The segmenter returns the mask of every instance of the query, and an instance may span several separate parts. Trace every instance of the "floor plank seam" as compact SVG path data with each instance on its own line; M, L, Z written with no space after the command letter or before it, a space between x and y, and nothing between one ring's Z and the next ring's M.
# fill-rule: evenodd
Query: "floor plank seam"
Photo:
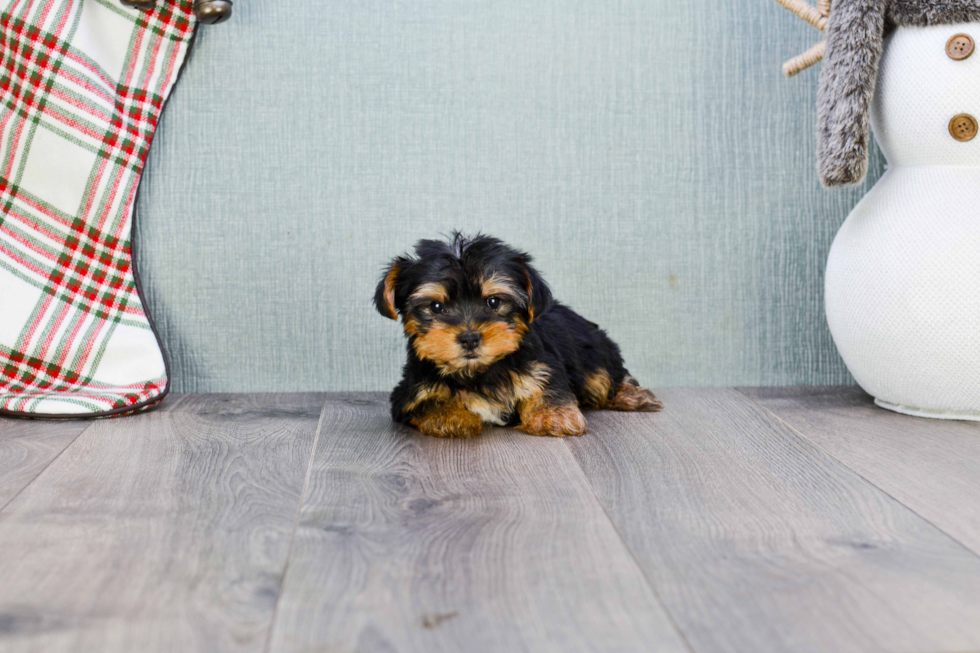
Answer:
M96 423L94 422L81 431L46 464L34 476L31 480L22 487L7 501L0 507L0 514L17 499L28 487L32 486L43 473L48 469L72 446L85 434L94 427Z
M323 429L329 396L324 396L317 428L311 448L303 486L297 508L286 559L281 576L279 586L279 591L273 610L263 652L267 653L271 650L273 634L279 613L280 604L284 589L284 585L293 555L293 551L301 519L302 511L305 502L319 439Z
M613 520L602 502L597 495L593 486L567 442L563 441L567 451L575 463L575 467L578 471L600 509L607 522L630 556L647 585L672 626L678 637L690 653L696 653L696 650L691 643L662 598L654 583L632 549L626 541L622 533ZM587 434L582 437L595 437L594 434Z
M935 523L930 519L902 501L884 488L829 452L807 436L801 431L739 388L735 388L735 390L774 419L784 425L795 435L821 452L894 501L931 526L975 557L980 557L980 551L976 551Z

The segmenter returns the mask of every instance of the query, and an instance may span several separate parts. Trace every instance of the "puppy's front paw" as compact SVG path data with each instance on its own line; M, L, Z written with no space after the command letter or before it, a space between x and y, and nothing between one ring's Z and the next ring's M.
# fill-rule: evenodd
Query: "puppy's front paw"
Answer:
M482 419L477 415L467 410L461 401L453 401L440 403L432 406L421 415L412 419L411 423L423 434L437 437L452 438L468 438L480 435L482 431Z
M587 432L587 421L579 408L575 403L570 403L553 406L543 403L538 403L521 410L521 424L518 429L531 435L560 437L571 436L580 436Z

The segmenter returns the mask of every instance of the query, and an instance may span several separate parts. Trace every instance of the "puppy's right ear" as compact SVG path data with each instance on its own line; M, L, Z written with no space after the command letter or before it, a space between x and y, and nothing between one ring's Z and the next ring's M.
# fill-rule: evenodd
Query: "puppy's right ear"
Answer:
M396 292L399 280L399 276L404 270L410 261L404 257L396 257L391 263L389 267L382 277L376 289L375 296L375 306L380 314L393 320L398 320L396 305Z
M549 309L553 303L553 297L550 288L538 271L531 264L531 257L523 253L521 260L523 266L526 284L526 291L528 299L528 306L527 310L529 323Z

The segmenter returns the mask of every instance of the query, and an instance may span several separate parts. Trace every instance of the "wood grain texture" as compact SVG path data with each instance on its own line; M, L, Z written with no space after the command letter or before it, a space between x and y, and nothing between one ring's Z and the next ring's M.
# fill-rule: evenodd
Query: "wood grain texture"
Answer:
M323 395L226 396L173 397L159 411L94 423L0 514L0 649L7 651L260 651L265 643L277 597L323 400Z
M980 423L919 418L898 414L875 406L871 397L856 387L842 388L770 388L742 389L744 393L823 450L904 504L976 553L980 554Z
M591 435L567 442L600 499L653 584L670 615L696 651L947 651L980 649L980 558L825 454L735 390L676 390L659 392L667 409L655 415L589 413Z
M431 438L392 424L384 395L336 395L328 401L272 638L271 651L468 651L685 651L636 564L611 526L564 444L559 439L537 438L506 429L490 429L478 438L465 441Z
M93 423L83 421L39 421L5 418L0 417L0 511L5 506L87 428Z

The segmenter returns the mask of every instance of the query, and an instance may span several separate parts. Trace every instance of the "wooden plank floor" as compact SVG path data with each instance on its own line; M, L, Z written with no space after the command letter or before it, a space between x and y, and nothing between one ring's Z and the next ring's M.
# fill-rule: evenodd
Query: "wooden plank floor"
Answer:
M666 411L658 414L589 413L590 433L578 439L541 439L496 427L470 442L433 439L391 423L382 394L175 396L158 410L128 418L86 422L27 422L0 418L0 651L706 651L842 651L963 652L980 650L980 424L908 418L875 408L861 391L849 388L663 390Z

